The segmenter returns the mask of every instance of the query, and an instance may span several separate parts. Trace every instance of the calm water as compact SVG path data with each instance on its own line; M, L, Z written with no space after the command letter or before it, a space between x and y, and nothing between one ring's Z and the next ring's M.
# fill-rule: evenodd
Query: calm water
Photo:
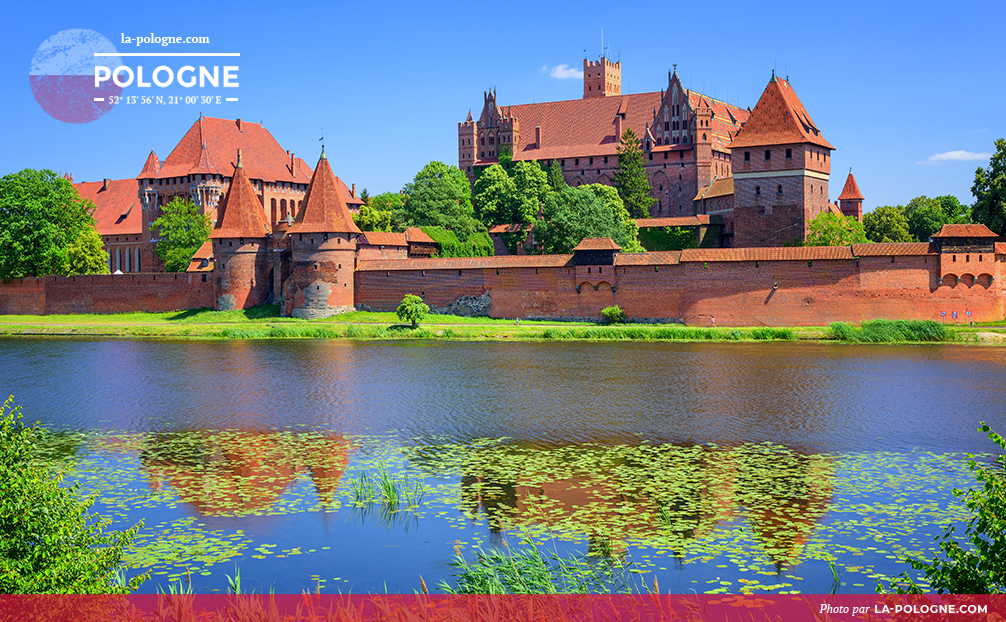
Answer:
M198 591L222 590L237 565L247 587L294 593L320 585L326 592L411 592L450 577L456 550L470 559L475 549L534 540L545 550L631 562L650 585L655 573L664 591L829 591L833 579L826 560L836 559L844 592L872 591L877 577L905 571L900 555L927 554L944 523L962 519L949 489L970 484L962 454L993 449L976 428L981 419L1004 430L1006 349L945 346L851 346L808 344L534 344L308 341L220 342L0 339L0 391L14 395L27 417L60 432L59 458L84 491L99 491L97 509L122 527L145 521L130 561L155 573L144 589L151 592L188 568ZM419 510L393 512L353 504L353 482L382 468L426 486Z

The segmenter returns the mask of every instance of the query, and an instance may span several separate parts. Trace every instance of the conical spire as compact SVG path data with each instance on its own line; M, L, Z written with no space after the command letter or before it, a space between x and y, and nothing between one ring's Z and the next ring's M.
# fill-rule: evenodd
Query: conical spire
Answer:
M216 226L209 238L265 238L271 233L271 228L265 217L264 211L252 185L245 172L242 161L241 151L239 148L237 164L227 193L218 208L218 217Z
M306 193L303 207L295 222L289 229L289 233L362 233L355 223L341 194L333 172L323 150Z
M769 145L811 143L830 149L835 149L822 135L809 116L806 110L787 81L777 77L773 74L773 79L769 82L746 123L736 136L730 146L732 148Z
M854 200L862 201L863 197L859 189L850 167L850 170L842 192L839 197L839 201Z
M137 177L137 179L156 179L160 168L160 162L154 151L153 147L147 158L141 172Z

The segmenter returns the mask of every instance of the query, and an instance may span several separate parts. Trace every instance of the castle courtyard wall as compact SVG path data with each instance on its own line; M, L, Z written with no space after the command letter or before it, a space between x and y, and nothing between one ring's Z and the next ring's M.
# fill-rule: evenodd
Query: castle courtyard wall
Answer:
M97 275L13 279L0 284L0 314L33 314L38 315L92 313L159 312L210 307L214 305L214 285L212 275L193 273Z

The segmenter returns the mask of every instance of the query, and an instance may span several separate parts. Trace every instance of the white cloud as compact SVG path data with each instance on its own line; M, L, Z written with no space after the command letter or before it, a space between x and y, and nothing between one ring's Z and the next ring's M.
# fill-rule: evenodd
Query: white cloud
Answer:
M583 74L582 70L570 67L566 64L561 64L552 68L549 75L554 78L561 79L583 79Z
M919 164L937 164L948 161L975 161L987 159L991 157L992 153L984 153L970 152L962 150L956 150L947 152L935 154L928 157L925 161L919 162Z
M547 72L548 66L547 64L543 64L542 68L541 69L541 73L543 73L543 74Z

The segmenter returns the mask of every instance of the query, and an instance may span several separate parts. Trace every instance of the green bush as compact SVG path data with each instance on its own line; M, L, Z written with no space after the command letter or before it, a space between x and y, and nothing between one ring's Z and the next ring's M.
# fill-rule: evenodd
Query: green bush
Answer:
M37 428L23 426L20 408L11 408L11 397L0 409L0 534L0 593L129 593L137 588L148 575L136 576L127 583L121 580L123 549L133 541L140 524L123 532L102 533L110 521L88 513L95 497L83 501L76 498L74 488L61 488L62 474L55 474L35 461L34 452L43 432Z
M906 560L916 570L923 571L929 586L924 590L905 572L886 588L878 582L877 591L892 591L898 593L913 593L932 592L958 594L1006 594L1006 469L1006 456L999 454L991 464L980 463L972 456L968 463L980 487L965 491L954 489L954 495L965 502L971 515L961 541L955 534L954 526L948 526L940 537L940 552L929 561L910 558ZM1006 450L1006 439L995 432L983 420L979 428L1002 450Z
M494 256L494 248L492 240L486 233L480 232L473 233L464 241L460 240L454 232L437 226L424 226L420 229L432 238L439 246L438 257L461 257Z
M606 324L618 324L625 323L627 319L625 312L617 305L604 308L601 312L601 315Z
M930 320L887 320L880 319L863 322L859 330L842 322L835 322L830 325L830 332L833 339L852 342L877 343L906 341L917 342L934 342L949 341L954 339L954 333L941 323Z
M398 318L402 321L410 322L414 330L417 327L419 322L429 313L429 308L420 297L412 294L407 294L403 299L396 311Z
M760 328L758 329L754 329L751 333L752 338L758 340L794 340L793 330L781 328Z

